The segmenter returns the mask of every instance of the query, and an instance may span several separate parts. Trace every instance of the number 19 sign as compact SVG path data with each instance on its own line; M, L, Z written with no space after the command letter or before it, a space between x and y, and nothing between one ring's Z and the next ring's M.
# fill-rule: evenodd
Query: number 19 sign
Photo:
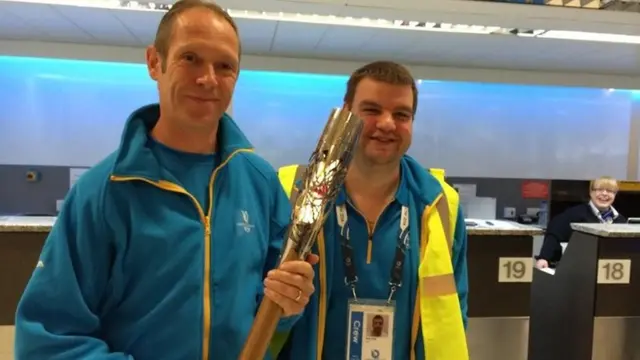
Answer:
M502 283L527 282L531 282L533 274L533 258L519 257L505 257L503 258L499 258L498 282Z

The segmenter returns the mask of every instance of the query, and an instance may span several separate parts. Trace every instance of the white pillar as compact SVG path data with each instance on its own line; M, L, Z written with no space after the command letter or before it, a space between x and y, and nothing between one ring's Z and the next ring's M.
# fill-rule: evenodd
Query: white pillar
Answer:
M632 107L630 121L628 150L627 169L627 173L626 180L635 181L640 180L640 99L633 98L632 103Z

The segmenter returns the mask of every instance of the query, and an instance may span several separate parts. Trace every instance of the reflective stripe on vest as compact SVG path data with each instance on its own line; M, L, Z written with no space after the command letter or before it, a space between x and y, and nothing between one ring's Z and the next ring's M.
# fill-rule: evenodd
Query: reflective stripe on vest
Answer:
M296 173L299 166L295 165L291 165L280 168L278 171L278 175L280 182L284 189L288 197L290 197L294 187L296 179Z
M295 185L297 181L301 179L306 171L306 167L302 166L294 165L289 165L278 169L278 175L279 179L286 193L289 198L292 205L297 201L298 190Z
M460 304L453 272L452 256L459 201L459 196L453 188L444 182L444 179L436 176L443 188L443 193L435 202L435 206L427 207L423 213L423 230L421 234L421 260L418 272L419 274L418 309L424 344L425 357L429 360L468 360L469 357ZM413 329L417 334L417 323Z
M420 237L421 260L418 272L420 278L412 327L412 349L415 345L419 326L421 323L425 349L425 356L429 360L469 360L467 346L460 305L453 274L452 251L459 201L458 193L444 181L445 173L443 169L429 169L429 172L442 184L443 194L434 202L436 206L429 206L424 210L422 220L422 231ZM320 232L317 243L320 259L319 279L320 283L319 296L320 300L318 317L317 360L322 359L327 306L326 299L326 274L324 268L324 233ZM279 169L278 174L287 195L296 194L295 184L304 174L305 166L291 165ZM415 351L411 352L411 360L415 360Z

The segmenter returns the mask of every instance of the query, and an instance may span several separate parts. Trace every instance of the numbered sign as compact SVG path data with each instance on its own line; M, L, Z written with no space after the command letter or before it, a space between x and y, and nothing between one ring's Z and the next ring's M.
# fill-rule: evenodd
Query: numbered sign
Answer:
M631 266L631 259L600 259L598 262L598 267L597 284L630 284Z
M533 258L515 257L505 257L503 258L499 258L498 282L504 283L505 282L531 282L533 274Z

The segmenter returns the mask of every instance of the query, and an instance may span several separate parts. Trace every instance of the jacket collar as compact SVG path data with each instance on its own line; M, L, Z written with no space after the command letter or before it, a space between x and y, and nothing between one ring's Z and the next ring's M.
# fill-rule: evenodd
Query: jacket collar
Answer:
M434 202L443 190L440 182L415 160L406 154L400 161L400 180L398 188L395 195L395 199L401 206L409 206L411 197L417 197L422 206L430 204ZM342 205L349 199L344 185L337 196L336 205Z
M409 206L410 197L409 190L407 186L407 180L403 173L404 173L402 166L401 165L400 174L400 179L399 184L394 197L394 201L396 201L403 206ZM336 205L340 206L345 204L349 199L345 186L343 185L338 194L336 201Z
M152 104L140 108L132 113L126 122L119 147L116 151L116 157L113 174L119 176L137 176L156 181L163 179L163 170L151 150L149 133L156 124L160 116L160 108L158 104ZM223 163L233 152L239 149L252 149L251 144L231 117L225 113L220 120L218 131L218 143L220 158Z

